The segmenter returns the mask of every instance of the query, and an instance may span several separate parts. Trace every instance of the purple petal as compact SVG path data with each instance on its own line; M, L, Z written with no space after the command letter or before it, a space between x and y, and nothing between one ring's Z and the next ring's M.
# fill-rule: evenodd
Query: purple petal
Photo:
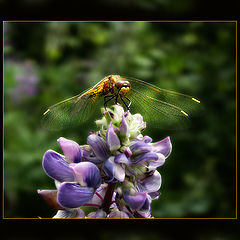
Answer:
M89 156L86 156L84 157L86 161L91 162L94 164L101 164L102 162L102 160L100 160L96 157L92 156L93 157Z
M140 164L145 163L143 162L154 160L158 160L158 155L156 153L152 152L149 152L142 154L134 159L133 162L133 163L137 165Z
M154 192L152 192L148 193L152 200L157 200L159 198L160 194L160 192L158 191Z
M152 149L151 145L150 145L146 143L141 141L138 141L136 142L130 146L130 149L133 154L136 155L152 151Z
M124 204L122 207L122 211L127 214L129 218L136 218L133 216L133 212L131 211L132 212L128 211L131 209L127 208Z
M101 206L107 190L108 186L108 184L107 183L101 184L99 188L96 191L92 199L84 205L87 206L87 205L91 206L96 205L94 206L99 207ZM115 194L116 196L115 192L112 197L112 202L116 201L115 200Z
M145 210L146 212L146 210L150 211L151 209L151 205L150 207L151 202L151 198L147 193L147 198L142 207L141 206L141 210Z
M166 159L170 154L172 149L172 145L170 139L170 137L166 137L166 138L158 142L154 143L151 144L152 147L154 152L160 153L164 155Z
M96 191L92 199L91 198L89 202L86 203L88 204L98 206L100 207L104 198L108 185L109 184L104 184L106 183L102 184L101 184L99 188Z
M113 161L110 160L110 158L114 158L115 157L111 157L109 158L104 162L103 167L104 168L102 168L104 172L105 172L109 179L106 181L111 182L114 178L114 166Z
M103 165L103 170L109 178L107 181L108 182L110 182L116 179L121 182L123 182L125 177L125 171L123 167L119 164L116 164L114 161L114 157L112 156L106 160Z
M165 156L163 154L159 153L157 153L158 157L158 159L156 160L152 160L148 161L148 165L149 163L148 167L149 171L155 170L156 168L162 166L165 162Z
M88 214L87 218L105 218L107 215L105 211L104 213L104 211L100 209L95 212L92 212Z
M69 162L73 162L76 163L81 162L82 154L82 152L80 147L75 141L69 140L63 137L60 137L57 141L59 144L66 158Z
M115 182L117 181L115 177L115 169L114 156L112 156L106 160L103 165L103 168L102 168L106 175L107 175L108 179L105 179L105 182L109 183L110 182Z
M125 192L123 192L123 198L127 205L132 208L136 210L140 210L142 208L146 201L148 201L147 196L147 194L143 192L136 192L135 195L131 195Z
M159 190L161 186L161 176L159 172L158 171L154 171L154 174L143 179L139 182L139 188L144 192L155 192Z
M124 153L127 157L128 158L130 158L132 155L132 153L130 149L131 148L125 147L123 151Z
M122 164L115 164L114 171L114 176L119 182L123 182L125 178L125 169L120 165Z
M75 181L79 182L82 186L85 186L95 188L99 187L101 183L101 177L100 172L96 165L90 162L80 162L73 167L73 172L75 177Z
M92 150L90 151L83 149L82 154L83 160L94 163L95 164L101 164L102 162L103 161L97 158Z
M113 119L114 119L114 114L110 111L105 111L102 113L107 119L109 117Z
M74 211L76 211L75 215L76 214L74 218L85 218L85 214L83 210L79 208Z
M130 133L129 127L125 117L124 116L123 114L122 119L120 126L120 135L125 137L129 137L129 133Z
M124 218L129 218L128 214L122 211L112 211L108 216L108 218L121 218L119 219Z
M131 163L131 160L128 158L127 158L125 154L121 153L121 154L116 155L114 159L114 162L117 163L122 163L128 165L132 164Z
M110 153L110 152L106 143L102 138L94 134L90 134L87 139L87 143L91 146L95 155L99 160L104 161L109 157Z
M68 181L72 181L74 180L74 176L71 169L68 164L63 157L63 156L52 150L48 150L44 155L42 164L44 170L48 176L61 182Z
M85 218L85 214L82 209L78 208L79 209L69 210L59 210L55 216L52 218Z
M114 128L112 124L112 122L110 122L110 124L106 133L106 142L111 152L116 150L120 148L120 143L119 139L114 130Z
M151 211L135 211L134 213L134 217L137 218L153 218L151 215Z
M144 136L142 139L143 142L148 143L152 142L152 138L148 136Z
M94 194L94 188L82 187L79 184L71 182L63 182L59 188L57 196L57 200L60 205L65 208L76 208L81 206L88 202L93 196Z

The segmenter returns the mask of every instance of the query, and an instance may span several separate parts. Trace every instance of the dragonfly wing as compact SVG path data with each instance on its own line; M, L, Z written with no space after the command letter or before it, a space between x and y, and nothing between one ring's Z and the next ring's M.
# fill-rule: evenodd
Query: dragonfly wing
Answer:
M73 97L63 101L48 108L44 113L43 119L42 120L42 124L43 128L54 130L62 129L81 124L85 122L91 117L93 113L94 107L96 101L92 101L90 97L90 93L85 92L87 93L79 94Z
M195 98L191 96L180 93L159 88L151 84L138 79L132 78L128 78L130 83L131 83L131 91L135 90L142 93L150 98L153 98L171 105L174 106L171 111L172 113L177 112L174 114L178 114L180 108L180 112L185 113L188 115L192 115L199 112L201 110L201 106L200 101Z
M150 123L153 128L172 129L183 129L189 126L190 122L189 121L189 117L179 108L166 102L150 97L135 89L131 89L131 94L130 92L129 97L132 102L131 109L131 113L139 113L143 116L143 120Z

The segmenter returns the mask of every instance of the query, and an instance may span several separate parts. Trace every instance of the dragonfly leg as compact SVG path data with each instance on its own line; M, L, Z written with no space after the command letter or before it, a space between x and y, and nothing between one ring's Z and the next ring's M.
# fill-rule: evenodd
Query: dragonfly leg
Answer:
M104 96L104 107L106 111L106 104L107 104L107 102L108 102L114 98L116 95L107 95L107 96ZM109 98L108 100L107 98ZM107 100L106 99L107 99Z
M117 102L119 94L117 94L115 100L114 104L118 104L118 102Z
M116 104L117 106L118 102L118 100L117 102L119 95L121 99L122 99L121 95L119 93L121 89L119 89L117 94L114 96L116 96L114 104Z
M132 102L131 101L128 97L125 96L125 97L129 102L128 106L128 110L130 110L130 106Z
M126 97L125 98L130 101L130 104L128 106L120 94L120 97L123 103L129 112L130 110L130 108L129 107L131 103L130 99Z

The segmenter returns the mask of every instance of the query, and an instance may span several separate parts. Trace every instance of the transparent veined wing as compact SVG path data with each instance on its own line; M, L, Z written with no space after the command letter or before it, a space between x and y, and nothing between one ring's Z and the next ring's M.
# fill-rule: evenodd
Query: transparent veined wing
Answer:
M97 99L94 99L94 100L90 98L90 92L89 94L87 90L83 93L75 96L58 103L50 107L45 111L43 115L42 124L43 128L53 130L58 130L68 128L70 127L79 125L87 121L93 114L97 103Z
M132 78L122 78L128 80L131 84L131 90L128 97L132 100L131 111L132 113L137 112L141 113L143 116L145 121L152 123L154 123L155 128L156 127L172 129L186 128L189 124L189 117L199 111L200 111L200 101L190 96L183 94L159 88L151 84L138 79Z

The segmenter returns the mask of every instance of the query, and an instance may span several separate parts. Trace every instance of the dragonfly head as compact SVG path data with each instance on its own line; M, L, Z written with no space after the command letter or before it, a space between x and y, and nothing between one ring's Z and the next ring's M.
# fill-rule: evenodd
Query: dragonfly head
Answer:
M115 84L115 86L119 94L123 96L127 95L130 90L131 86L130 82L129 82L125 80L118 80Z

